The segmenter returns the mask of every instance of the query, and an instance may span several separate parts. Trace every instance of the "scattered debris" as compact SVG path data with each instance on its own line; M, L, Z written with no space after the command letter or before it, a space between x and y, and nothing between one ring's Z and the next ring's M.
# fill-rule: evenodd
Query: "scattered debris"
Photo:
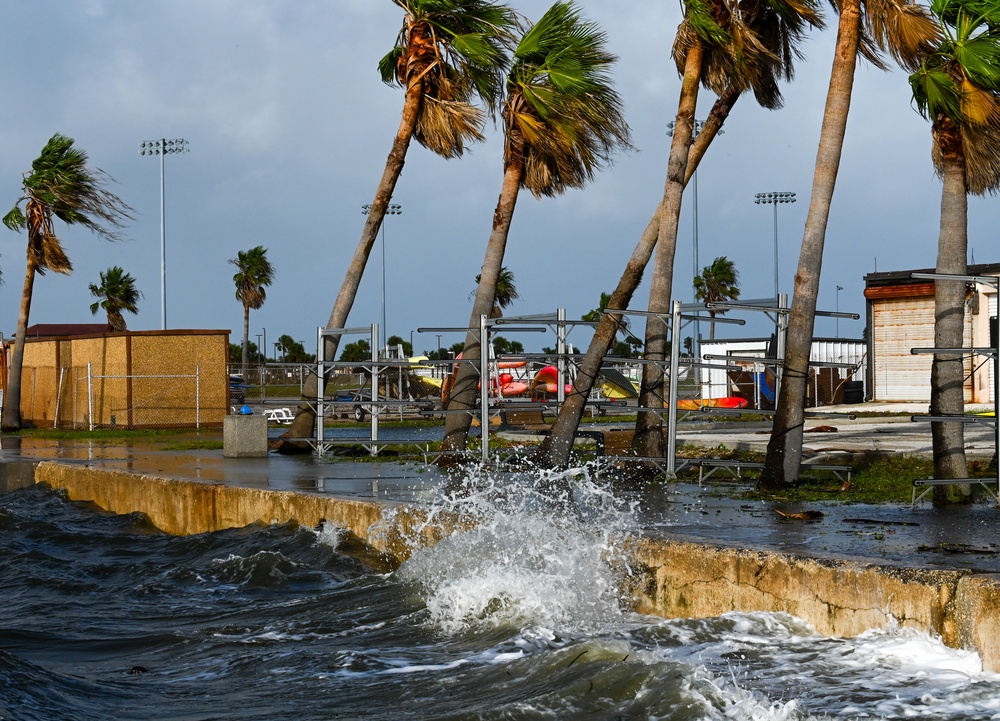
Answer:
M819 520L823 518L825 514L820 511L810 510L806 511L789 513L782 511L779 509L775 509L776 513L786 518L800 520Z

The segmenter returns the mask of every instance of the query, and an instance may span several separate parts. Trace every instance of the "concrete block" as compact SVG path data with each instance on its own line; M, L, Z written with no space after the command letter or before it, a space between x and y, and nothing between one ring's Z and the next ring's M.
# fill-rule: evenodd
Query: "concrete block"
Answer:
M224 418L223 429L223 457L266 457L268 452L267 425L267 420L264 416L252 415L229 415Z

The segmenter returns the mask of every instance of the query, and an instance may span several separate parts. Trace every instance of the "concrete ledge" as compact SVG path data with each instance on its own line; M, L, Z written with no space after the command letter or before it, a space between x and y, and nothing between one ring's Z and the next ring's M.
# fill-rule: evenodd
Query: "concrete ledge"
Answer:
M896 623L939 636L946 645L978 651L986 670L1000 672L1000 575L894 567L854 560L820 559L639 536L625 540L628 573L622 573L627 597L637 611L667 617L709 617L732 611L788 612L809 622L822 634L848 637ZM379 570L395 567L409 556L416 546L430 545L463 525L456 517L430 517L426 510L396 503L376 502L169 479L57 462L38 463L34 480L65 491L71 500L89 501L114 513L144 512L156 526L171 534L193 534L252 524L296 522L313 527L325 520L347 530Z

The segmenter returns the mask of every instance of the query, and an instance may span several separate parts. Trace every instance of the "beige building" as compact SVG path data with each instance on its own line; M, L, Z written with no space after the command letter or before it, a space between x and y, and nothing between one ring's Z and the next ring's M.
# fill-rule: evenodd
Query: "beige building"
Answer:
M911 278L912 273L934 273L933 269L870 274L865 276L867 308L868 375L867 384L869 398L878 401L898 401L929 402L932 354L912 354L911 348L934 348L934 280ZM997 286L982 283L969 283L965 308L965 340L963 348L985 348L994 346L996 340L991 340L990 319L997 317ZM993 360L988 356L971 354L965 357L965 402L970 403L990 403L993 399ZM969 267L968 276L1000 276L1000 264L980 264Z
M28 332L25 347L20 400L22 420L37 427L90 429L104 427L149 428L195 428L220 426L230 410L228 364L229 330L178 330L113 333L101 332L70 334L75 326L33 326ZM4 402L9 402L6 391L13 341L4 342ZM90 325L74 329L88 331L96 328Z

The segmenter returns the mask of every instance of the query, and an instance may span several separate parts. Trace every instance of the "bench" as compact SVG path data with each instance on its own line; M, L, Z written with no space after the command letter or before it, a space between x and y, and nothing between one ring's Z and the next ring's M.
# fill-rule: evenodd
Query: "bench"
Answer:
M281 408L264 410L262 414L269 422L273 422L285 425L291 424L294 419L294 415L289 408Z
M980 477L976 478L936 479L917 479L912 482L912 488L911 508L936 486L965 484L972 485L980 485L1000 504L1000 486L996 478ZM919 494L917 489L922 489Z
M693 462L699 468L699 485L720 469L727 471L735 478L742 478L742 469L761 470L766 465L762 462L743 461L732 459L699 459ZM825 471L833 473L840 480L850 480L853 467L848 465L817 464L803 463L800 467L800 473L811 471ZM706 473L706 468L711 469Z

